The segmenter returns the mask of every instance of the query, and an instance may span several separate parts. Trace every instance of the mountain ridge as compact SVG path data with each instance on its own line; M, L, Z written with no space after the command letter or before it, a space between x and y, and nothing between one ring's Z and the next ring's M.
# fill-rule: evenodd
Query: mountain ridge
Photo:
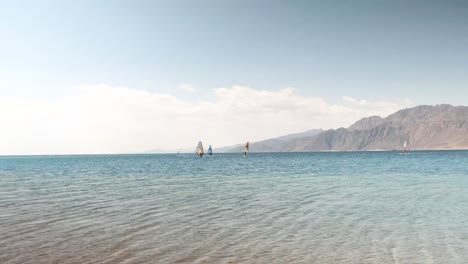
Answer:
M314 134L293 137L280 139L276 138L251 143L251 152L293 152L326 151L391 150L400 149L404 141L408 141L410 149L432 150L441 149L468 149L468 106L454 106L446 104L438 105L422 105L410 108L402 109L384 118L377 116L372 116L360 119L347 128L330 129ZM225 147L226 152L241 152L243 145L230 147ZM297 133L300 135L305 133Z

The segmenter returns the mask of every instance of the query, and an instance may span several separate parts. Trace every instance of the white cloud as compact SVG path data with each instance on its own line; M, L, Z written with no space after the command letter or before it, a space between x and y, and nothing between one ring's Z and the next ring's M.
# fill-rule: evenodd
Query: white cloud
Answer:
M361 112L365 112L367 117L373 115L385 116L403 108L409 107L413 105L412 101L408 99L401 100L396 102L386 101L376 101L372 102L365 100L361 99L357 99L347 96L343 96L342 99L344 105L352 109L357 109Z
M0 97L0 121L2 125L0 132L0 154L103 153L117 153L136 152L154 149L167 149L171 150L194 145L201 140L216 147L247 141L254 141L290 133L299 132L315 128L336 128L342 126L348 126L362 117L377 114L385 116L395 111L412 105L410 101L392 102L359 100L349 97L342 97L342 104L330 104L320 97L302 96L290 87L275 91L259 90L240 86L213 89L214 100L193 102L182 100L172 95L155 93L123 87L115 87L107 85L77 86L75 91L67 96L52 100L25 100Z
M194 92L198 89L196 87L190 84L182 84L178 86L178 90L179 90L187 92Z

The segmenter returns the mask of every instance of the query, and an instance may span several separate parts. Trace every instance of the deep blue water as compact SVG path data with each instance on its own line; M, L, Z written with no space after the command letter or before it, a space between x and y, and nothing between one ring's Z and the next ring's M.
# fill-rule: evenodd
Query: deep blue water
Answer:
M252 153L246 160L239 154L221 154L201 159L192 154L168 155L60 156L0 157L0 263L468 263L468 151L418 151L405 155L393 152L283 153Z

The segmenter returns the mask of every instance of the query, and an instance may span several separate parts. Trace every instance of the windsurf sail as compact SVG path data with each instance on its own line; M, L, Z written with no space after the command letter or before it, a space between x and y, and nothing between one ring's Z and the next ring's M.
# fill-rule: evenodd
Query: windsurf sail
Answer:
M409 151L407 142L405 139L403 146L402 147L402 151L403 153L407 153Z
M245 146L244 155L245 158L248 154L249 150L249 142L247 142Z
M209 144L208 153L211 157L212 155L212 146L210 145Z
M196 153L196 154L200 156L201 157L203 157L204 153L203 145L201 141L200 140L197 146Z

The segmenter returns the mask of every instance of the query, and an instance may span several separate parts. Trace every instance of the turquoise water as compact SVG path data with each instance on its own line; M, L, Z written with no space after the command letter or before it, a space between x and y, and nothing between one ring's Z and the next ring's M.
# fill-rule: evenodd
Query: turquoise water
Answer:
M435 151L430 152L415 152L405 155L394 152L290 153L252 154L245 160L240 154L221 154L201 159L191 155L48 156L38 157L0 157L0 263L468 263L468 151Z

